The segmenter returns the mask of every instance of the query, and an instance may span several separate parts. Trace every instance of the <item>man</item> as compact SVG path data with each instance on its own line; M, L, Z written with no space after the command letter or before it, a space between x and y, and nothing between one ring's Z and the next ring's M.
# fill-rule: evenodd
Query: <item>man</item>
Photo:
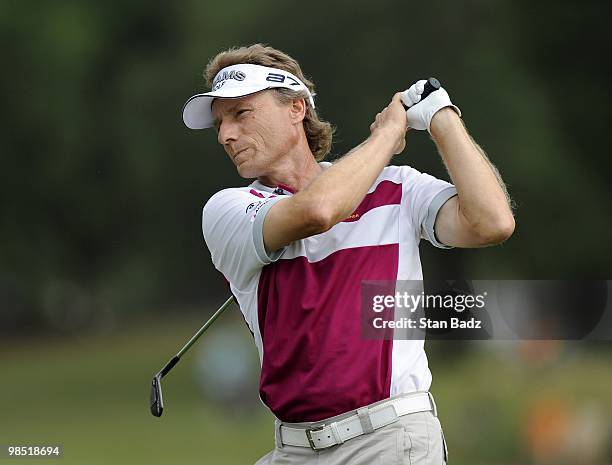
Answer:
M365 340L360 333L360 287L363 280L422 280L418 246L421 237L438 247L477 247L501 243L513 233L514 221L505 189L495 168L465 130L458 111L443 88L422 99L424 81L419 81L402 94L396 93L387 107L377 114L368 139L334 164L319 162L330 151L332 128L316 115L312 83L305 78L297 62L281 51L258 44L221 52L209 62L205 75L213 91L190 98L182 111L185 124L194 129L214 127L221 144L243 178L257 178L248 187L224 189L208 200L203 211L203 233L215 266L228 280L255 341L261 361L260 397L276 417L275 433L276 447L256 464L359 464L382 463L440 464L447 461L446 448L430 388L431 378L422 340ZM454 185L405 166L387 166L394 155L403 152L407 127L429 131L445 163Z

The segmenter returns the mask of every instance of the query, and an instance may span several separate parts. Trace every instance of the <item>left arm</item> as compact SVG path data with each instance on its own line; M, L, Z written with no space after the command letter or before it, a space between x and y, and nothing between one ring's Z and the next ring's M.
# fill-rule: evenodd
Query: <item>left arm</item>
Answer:
M515 224L507 191L498 171L489 160L484 152L469 135L461 119L452 108L446 107L436 112L431 120L430 131L457 191L457 195L449 199L438 211L434 227L437 238L444 244L457 247L480 247L498 244L509 238L513 233Z

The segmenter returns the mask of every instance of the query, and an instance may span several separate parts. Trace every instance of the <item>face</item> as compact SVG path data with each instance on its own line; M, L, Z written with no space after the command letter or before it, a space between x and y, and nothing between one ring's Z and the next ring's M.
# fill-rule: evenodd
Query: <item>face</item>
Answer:
M287 154L296 143L298 134L296 122L302 122L292 103L284 104L280 103L274 95L272 90L266 90L245 97L229 99L214 99L212 109L219 141L237 168L239 174L245 178L254 178L268 175L280 159Z

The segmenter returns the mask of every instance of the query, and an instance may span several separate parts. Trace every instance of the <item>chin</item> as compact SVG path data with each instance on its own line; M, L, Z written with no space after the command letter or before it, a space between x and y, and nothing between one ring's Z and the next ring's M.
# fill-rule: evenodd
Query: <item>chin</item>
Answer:
M247 164L243 163L241 165L237 166L237 171L238 173L242 178L249 179L257 178L259 175L257 171L252 167L248 166L244 166Z

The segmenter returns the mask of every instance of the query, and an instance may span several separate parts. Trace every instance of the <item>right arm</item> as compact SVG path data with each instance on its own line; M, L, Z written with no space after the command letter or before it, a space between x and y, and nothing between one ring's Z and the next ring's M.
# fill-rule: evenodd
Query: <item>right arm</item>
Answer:
M305 188L289 198L278 201L270 209L265 217L263 228L263 238L267 252L273 252L297 240L324 232L351 215L363 199L369 189L389 162L392 156L401 152L405 145L405 137L407 125L406 114L398 93L393 98L390 104L378 115L370 127L371 136L336 163L327 169Z

